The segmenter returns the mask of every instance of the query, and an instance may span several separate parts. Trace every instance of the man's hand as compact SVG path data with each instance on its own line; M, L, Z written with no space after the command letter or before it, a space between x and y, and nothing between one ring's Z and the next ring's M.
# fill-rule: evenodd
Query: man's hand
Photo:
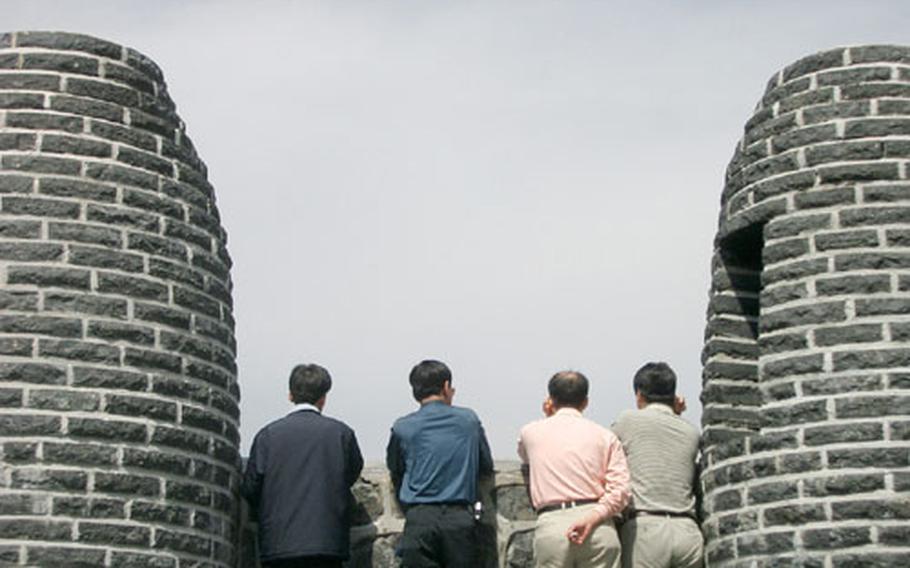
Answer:
M549 417L555 414L555 409L551 398L547 397L544 401L542 405L542 410L545 416Z
M582 519L572 524L567 530L566 535L570 542L577 545L582 545L595 528L602 523L602 519L597 514L590 514Z
M676 415L681 415L687 408L686 401L684 397L680 396L676 396L674 402L673 409Z

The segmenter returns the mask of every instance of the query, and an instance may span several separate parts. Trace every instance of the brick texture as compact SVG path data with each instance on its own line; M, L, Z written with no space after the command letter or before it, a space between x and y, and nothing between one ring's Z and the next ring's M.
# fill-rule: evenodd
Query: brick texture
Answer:
M211 184L155 63L135 51L86 35L50 32L21 32L0 35L0 320L0 564L16 566L138 566L232 568L237 566L238 405L229 259Z
M828 50L797 61L773 76L728 166L712 270L713 274L703 361L704 496L703 513L709 566L893 566L905 564L910 556L910 541L904 528L910 515L907 496L910 467L910 401L907 377L910 355L910 47L862 46Z

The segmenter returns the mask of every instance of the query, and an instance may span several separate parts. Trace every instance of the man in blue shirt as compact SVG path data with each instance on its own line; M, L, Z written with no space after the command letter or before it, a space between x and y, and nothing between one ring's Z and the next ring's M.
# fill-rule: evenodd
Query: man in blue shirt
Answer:
M405 509L406 521L400 547L403 568L474 568L478 567L473 505L477 500L478 476L492 474L493 464L491 454L480 420L471 409L451 406L454 392L450 370L443 362L426 359L412 369L409 379L414 397L421 405L417 411L400 418L394 423L387 449L387 464L400 502Z

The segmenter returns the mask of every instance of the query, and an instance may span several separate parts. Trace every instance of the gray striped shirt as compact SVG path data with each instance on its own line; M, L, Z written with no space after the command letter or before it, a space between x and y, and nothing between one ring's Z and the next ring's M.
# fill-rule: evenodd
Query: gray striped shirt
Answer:
M643 409L623 411L611 429L623 444L631 474L632 496L629 508L641 511L665 511L694 513L695 505L694 485L696 481L696 464L699 448L699 434L696 428L674 413L672 409L662 404L650 404Z

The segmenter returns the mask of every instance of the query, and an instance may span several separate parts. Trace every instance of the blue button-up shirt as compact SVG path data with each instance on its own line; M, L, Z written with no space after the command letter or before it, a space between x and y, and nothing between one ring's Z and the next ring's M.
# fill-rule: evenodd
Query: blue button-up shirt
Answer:
M399 500L406 505L426 503L473 503L477 498L477 480L479 475L493 473L493 464L491 454L480 420L472 410L448 405L440 401L425 403L417 411L400 418L394 423L387 449L387 464L399 495Z

